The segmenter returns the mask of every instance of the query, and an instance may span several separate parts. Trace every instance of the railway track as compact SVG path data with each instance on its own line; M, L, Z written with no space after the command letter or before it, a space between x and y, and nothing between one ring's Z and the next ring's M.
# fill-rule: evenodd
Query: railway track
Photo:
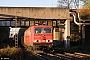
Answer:
M29 52L25 53L26 55L27 60L90 60L90 54L87 54L75 52L72 53L58 50L56 51L55 51L52 53L41 53Z
M35 53L33 54L36 56L41 60L90 60L90 55L89 54L85 54L76 52L74 54L65 52L64 54L58 53L37 53L39 54Z
M71 53L65 52L59 53L55 52L53 53L46 53L38 54L34 54L37 56L42 60L90 60L90 54L79 53L77 52Z
M48 55L44 53L40 54L36 54L36 56L40 58L40 60L61 60L59 58L52 56Z

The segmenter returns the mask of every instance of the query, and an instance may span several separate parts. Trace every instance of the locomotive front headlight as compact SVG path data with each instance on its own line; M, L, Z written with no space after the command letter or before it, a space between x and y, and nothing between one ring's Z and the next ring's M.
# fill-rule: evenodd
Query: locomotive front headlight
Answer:
M34 40L34 42L40 42L40 40Z
M35 42L36 42L36 40L32 41Z
M49 42L49 40L46 40L46 42Z
M53 40L46 40L46 42L53 42Z
M50 42L53 42L53 40L50 40Z

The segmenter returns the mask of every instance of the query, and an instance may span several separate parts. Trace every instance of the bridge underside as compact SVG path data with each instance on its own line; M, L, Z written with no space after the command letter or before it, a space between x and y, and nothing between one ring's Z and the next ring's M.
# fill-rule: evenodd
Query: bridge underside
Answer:
M65 26L64 25L64 24L66 20L64 19L17 19L17 27L27 27L35 25L37 23L41 24L44 23L47 25L50 25L54 27L59 27L59 25ZM0 26L7 27L15 27L15 22L16 24L15 19L6 18L4 19L0 19Z

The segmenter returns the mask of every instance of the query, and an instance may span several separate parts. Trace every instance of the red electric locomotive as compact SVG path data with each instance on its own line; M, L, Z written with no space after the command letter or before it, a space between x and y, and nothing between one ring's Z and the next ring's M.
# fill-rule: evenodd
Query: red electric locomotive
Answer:
M24 33L24 46L28 48L30 50L47 50L51 48L53 44L53 30L52 26L42 25L35 25L37 26L32 26L27 29Z

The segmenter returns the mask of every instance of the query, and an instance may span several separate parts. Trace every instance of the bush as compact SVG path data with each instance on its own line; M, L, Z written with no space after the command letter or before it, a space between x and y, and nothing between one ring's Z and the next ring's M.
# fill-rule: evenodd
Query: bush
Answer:
M9 57L10 59L11 60L23 60L23 56L21 48L17 48L13 47L12 48L8 46L7 48L0 49L0 56L3 57Z

